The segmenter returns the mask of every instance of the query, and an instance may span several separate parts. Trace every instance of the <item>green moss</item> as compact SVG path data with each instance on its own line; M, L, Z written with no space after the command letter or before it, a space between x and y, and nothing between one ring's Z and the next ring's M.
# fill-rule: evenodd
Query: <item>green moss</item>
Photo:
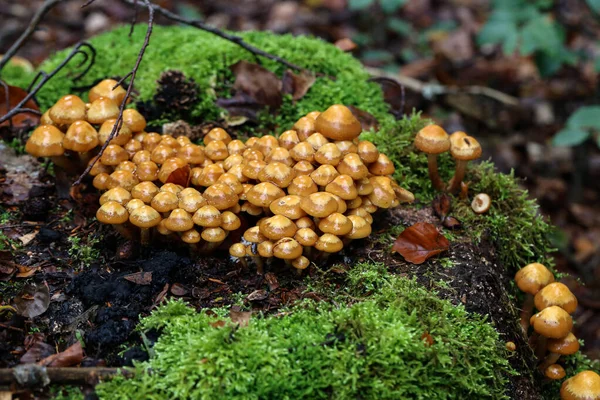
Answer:
M210 325L223 317L197 313L179 301L171 301L141 322L143 329L162 329L162 334L154 348L155 356L149 362L138 365L136 377L130 380L119 378L96 387L101 399L193 399L326 398L347 399L354 398L377 399L418 398L444 399L457 398L503 398L505 379L510 370L496 331L480 316L468 314L465 310L437 297L412 281L390 275L383 264L360 264L351 271L347 287L348 295L361 295L371 285L377 285L377 293L354 305L337 308L323 303L306 302L292 309L285 318L266 318L254 315L248 327L237 328L230 324L220 328ZM427 331L435 341L431 346L420 338Z
M289 99L273 122L279 127L288 127L297 119L310 111L322 109L334 103L352 104L381 118L386 118L387 107L377 84L367 82L368 75L357 60L333 46L315 38L289 35L276 35L266 32L248 32L240 34L247 42L324 76L335 76L335 80L325 77L319 77L310 89L309 94L292 106ZM227 87L233 79L228 67L242 59L254 61L253 55L230 42L194 28L154 26L153 33L135 82L135 88L139 93L138 100L149 100L156 90L155 82L162 72L171 69L179 70L196 80L200 87L201 99L192 113L194 117L205 120L214 120L220 118L224 112L213 104L218 95L226 97L229 93ZM74 88L93 84L97 80L105 77L124 76L131 68L135 61L146 31L145 25L137 25L132 36L128 36L129 27L121 27L89 40L97 51L96 62L90 71L82 80L75 82L71 79L81 58L77 57L42 89L37 97L43 110L54 104L58 96L72 92ZM56 67L68 53L69 48L56 54L41 65L41 69L48 71ZM283 65L261 57L262 65L281 76L285 69ZM10 74L5 77L10 83L25 87L29 82L30 76L16 77Z

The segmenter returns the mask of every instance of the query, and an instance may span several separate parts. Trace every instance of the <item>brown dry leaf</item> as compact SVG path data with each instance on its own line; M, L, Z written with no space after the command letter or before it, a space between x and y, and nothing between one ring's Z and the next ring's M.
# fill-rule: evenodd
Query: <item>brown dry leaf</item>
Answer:
M173 295L178 296L184 296L189 293L189 291L186 287L181 284L177 283L175 283L171 286L170 290Z
M39 365L50 367L69 367L75 365L80 364L83 359L83 349L81 343L78 341L72 345L62 352L49 356L38 362L38 366Z
M409 262L416 264L421 264L431 257L449 249L449 242L436 228L433 224L423 222L419 222L404 230L395 241L392 250L400 254Z
M209 323L210 326L217 328L221 328L225 326L226 324L227 323L223 320L217 320L217 321Z
M274 109L278 109L282 103L282 82L274 73L259 65L242 60L238 62L230 67L236 78L233 87L236 92L232 98L218 98L215 104L227 110L230 115L235 116L244 116L252 119L256 119L257 113L267 107Z
M0 86L0 116L5 114L12 109L29 94L26 91L18 87L7 85L9 97L8 108L6 101L6 89L2 86ZM40 117L35 114L27 112L28 113L20 113L11 118L13 126L17 128L26 128L35 126L39 123ZM29 100L24 104L23 108L28 108L39 111L39 107L33 100ZM4 121L0 126L8 126L10 125L9 121Z
M154 300L153 304L151 308L152 309L159 305L159 304L163 302L168 292L169 288L169 284L167 283L166 283L162 290L158 294Z
M124 279L129 281L138 285L150 285L152 282L152 272L138 272L136 273L130 274L123 277Z
M432 336L426 331L422 334L421 339L422 340L423 340L426 346L429 347L433 345L434 344L434 340Z
M36 231L23 235L18 238L21 242L23 246L25 246L31 242L35 237L37 235L38 231L36 229Z
M25 354L20 358L19 363L23 364L34 363L40 360L50 356L54 353L54 347L42 341L36 341L29 347Z
M14 299L15 307L18 313L19 314L27 318L33 318L42 314L47 310L50 302L50 298L48 286L44 284L38 285L25 285L20 293Z
M356 49L357 47L356 43L354 43L351 39L347 38L343 38L338 40L333 44L341 50L345 52L349 52Z
M267 282L270 291L273 291L280 287L279 286L279 285L276 275L270 272L265 274L265 279Z
M16 275L17 278L27 278L31 276L40 269L37 267L31 267L20 265L16 265L19 272Z
M379 84L383 92L385 102L390 105L390 111L395 118L398 119L404 115L405 101L405 92L403 87L395 80L383 77L376 77L369 80Z
M267 291L263 289L259 290L256 290L249 294L247 298L248 301L260 301L265 299L269 296L268 295Z
M441 219L443 219L447 216L451 209L451 200L450 196L445 193L439 195L433 200L432 204L433 210L436 216L437 216Z
M185 166L174 170L168 177L165 183L172 183L183 186L185 189L189 186L191 175L191 169L189 165L185 165Z
M252 311L241 311L240 312L239 307L233 307L230 311L230 317L232 322L238 324L243 327L248 326L252 313Z
M462 223L456 218L452 216L449 216L443 219L442 225L446 228L451 230L455 230L463 228L462 227Z
M363 130L368 130L372 129L377 130L379 129L379 125L377 119L371 114L366 111L360 109L350 105L348 107L353 114L360 122Z
M296 74L292 71L288 69L284 73L282 80L282 92L287 94L291 94L293 100L298 100L304 97L310 88L316 81L316 77L312 74L306 71L302 71L298 74Z

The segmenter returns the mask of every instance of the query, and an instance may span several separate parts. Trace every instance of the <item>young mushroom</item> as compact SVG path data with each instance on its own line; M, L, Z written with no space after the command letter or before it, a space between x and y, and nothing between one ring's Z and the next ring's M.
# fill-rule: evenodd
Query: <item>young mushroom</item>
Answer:
M537 263L531 263L518 271L515 276L515 281L520 290L525 292L525 301L521 313L521 325L524 333L526 334L529 326L529 320L533 310L534 300L533 296L539 292L543 288L554 281L554 276L543 264Z
M593 371L590 370L581 372L574 376L564 381L561 387L560 394L562 400L596 400L600 399L600 375Z
M544 370L544 375L548 378L552 380L559 380L565 377L566 373L563 367L558 364L554 364L547 366Z
M448 191L452 193L459 192L461 183L465 175L468 162L480 158L482 151L480 145L476 139L465 134L465 136L460 135L453 140L452 135L450 139L450 150L452 157L456 160L455 173L450 182L450 185Z
M491 200L490 196L485 193L478 193L474 198L471 204L472 210L477 214L482 214L488 211L491 205Z
M568 335L563 338L557 339L547 339L547 350L550 352L542 362L540 365L540 369L543 370L549 366L557 362L561 355L570 355L575 353L579 350L580 346L579 342L571 331Z
M429 177L435 190L441 191L445 189L445 185L439 175L438 169L437 158L439 154L446 152L450 149L450 141L449 136L443 128L437 125L428 125L417 133L414 143L416 148L427 154L428 160L428 165Z

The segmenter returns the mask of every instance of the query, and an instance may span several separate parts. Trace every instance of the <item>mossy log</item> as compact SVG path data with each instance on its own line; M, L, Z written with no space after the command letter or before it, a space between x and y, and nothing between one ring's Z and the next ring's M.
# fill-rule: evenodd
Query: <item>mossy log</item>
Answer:
M425 221L440 226L440 221L431 211L431 200L437 195L429 182L426 155L415 152L412 143L416 132L427 123L416 114L397 121L389 112L380 88L371 82L358 60L315 38L282 36L261 32L243 33L244 39L256 46L320 74L306 96L296 102L287 97L277 115L266 115L258 127L279 132L289 128L297 118L313 110L322 110L334 103L350 104L373 115L379 122L379 130L363 133L363 138L373 141L396 165L395 179L417 197L416 203L378 216L373 236L320 265L304 281L306 298L274 315L252 316L249 325L241 327L229 320L227 308L199 313L177 300L158 308L139 325L142 330L157 329L162 332L150 361L140 364L133 379L118 377L97 387L100 398L112 399L185 398L397 398L505 398L520 399L557 398L559 383L545 381L535 368L536 361L518 324L519 295L511 282L515 272L529 262L541 262L551 266L549 234L554 230L539 214L537 204L520 188L514 176L496 173L490 161L472 166L467 173L469 196L486 192L492 199L492 206L486 214L473 214L468 201L454 198L451 214L462 222L462 230L443 232L451 243L450 251L417 267L389 251L393 239L409 225ZM214 104L217 97L229 97L233 77L228 67L241 59L252 61L252 55L233 44L192 28L156 27L136 81L137 101L150 101L156 89L156 81L162 72L175 68L196 81L202 94L189 116L194 122L222 119L225 113ZM67 68L46 85L38 97L42 109L49 107L58 97L107 77L125 76L133 64L145 31L139 25L130 39L127 28L120 28L90 40L98 52L96 63L82 82L73 83L68 77L74 67ZM589 367L589 361L579 354L561 359L568 376ZM452 176L454 163L448 154L439 158L440 175L447 181ZM5 77L10 83L26 87L30 76L10 70ZM62 51L42 65L42 69L53 68L65 55ZM284 66L264 59L264 66L281 76ZM166 112L150 123L158 126L177 117ZM507 341L515 342L517 350L511 353L504 348ZM292 288L298 283L292 280L281 284Z

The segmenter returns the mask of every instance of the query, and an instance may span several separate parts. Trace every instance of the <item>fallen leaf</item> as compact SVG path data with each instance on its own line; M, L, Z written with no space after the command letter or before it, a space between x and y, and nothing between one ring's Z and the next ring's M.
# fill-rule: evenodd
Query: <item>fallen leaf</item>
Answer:
M357 45L351 39L347 38L344 38L337 40L334 44L336 47L345 52L348 52L353 50L357 48Z
M379 124L376 118L371 114L365 111L353 106L349 105L348 107L353 114L360 122L363 130L372 130L370 129L379 130Z
M265 274L265 279L267 282L270 291L273 291L280 287L279 286L279 285L276 275L270 272Z
M237 306L236 308L232 307L230 311L230 318L232 322L238 324L243 327L248 326L252 313L252 311L240 311Z
M247 298L248 301L260 301L265 299L269 296L268 295L267 291L263 289L259 290L256 290L249 294Z
M426 331L422 334L421 338L425 343L426 346L429 347L433 345L434 344L434 340L432 336Z
M47 310L50 302L50 298L48 286L44 284L36 285L29 284L24 286L21 292L14 298L15 308L19 314L27 318L33 318L42 314Z
M449 216L443 219L442 225L446 228L452 230L461 229L462 227L462 223L456 218L452 216Z
M49 367L69 367L75 365L80 364L83 359L83 351L81 343L78 341L66 349L62 352L55 354L45 358L36 364Z
M40 268L36 267L30 267L21 265L17 265L18 272L16 275L17 278L27 278L33 275Z
M19 363L23 364L34 363L47 357L51 356L55 352L54 347L40 340L35 342L31 344L25 354L20 358Z
M209 323L210 326L217 328L221 328L225 326L226 324L227 323L223 320L217 320L217 321Z
M38 231L34 231L34 232L29 233L19 237L18 239L20 240L23 246L25 246L31 242L35 237L37 235Z
M405 102L405 91L402 85L401 85L395 80L383 77L376 77L369 80L379 84L383 93L385 102L390 105L390 111L394 116L397 119L401 118L404 114Z
M153 304L151 307L151 309L153 309L163 302L169 289L169 285L170 284L166 283L162 290L158 294L154 300Z
M443 219L447 216L451 209L451 199L449 195L444 193L439 195L433 200L432 204L433 210L436 216L437 216L441 219Z
M185 296L189 292L187 288L181 284L177 283L175 283L171 286L170 290L173 295L178 296Z
M301 71L300 73L296 74L292 71L288 69L284 73L282 79L282 92L287 94L291 94L293 100L298 100L304 97L310 88L316 81L316 77L312 74L306 71Z
M18 87L7 85L8 91L8 105L6 101L6 88L0 85L0 116L4 115L16 106L29 94L26 91ZM39 123L40 117L33 113L25 112L17 114L11 118L13 126L17 128L26 128L35 126ZM30 99L23 106L23 108L27 108L39 111L39 108L37 104L34 100ZM11 124L8 120L1 123L0 126L8 126Z
M168 177L165 183L172 183L183 186L186 189L189 185L190 181L191 169L189 165L185 165L184 167L178 168L173 171Z
M138 272L133 274L125 275L123 278L138 285L150 285L152 282L152 272Z
M420 222L406 229L399 235L394 244L392 250L400 254L409 262L416 264L421 264L428 259L444 251L448 250L449 246L449 242L436 228L432 223Z

